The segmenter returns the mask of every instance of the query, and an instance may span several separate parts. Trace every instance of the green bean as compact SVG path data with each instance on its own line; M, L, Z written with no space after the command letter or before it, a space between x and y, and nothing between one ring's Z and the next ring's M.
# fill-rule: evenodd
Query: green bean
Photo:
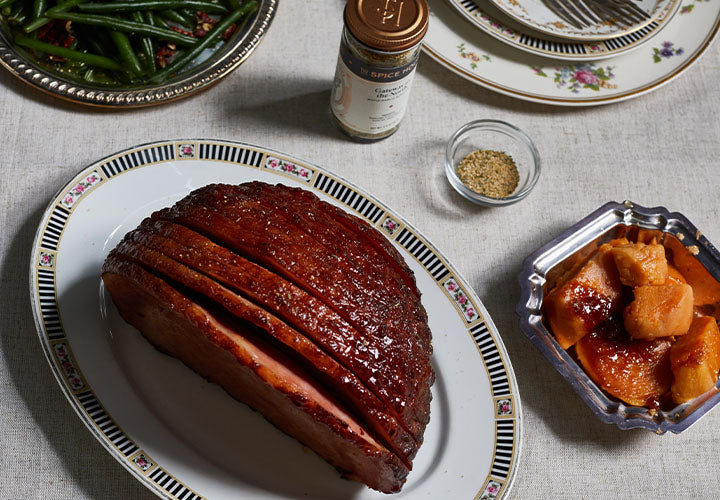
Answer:
M174 10L170 9L162 10L162 13L167 19L187 28L192 28L194 25L194 18L190 19L186 18L185 16Z
M111 30L109 33L110 37L113 41L117 49L118 54L125 67L136 76L141 75L143 71L139 61L127 36L122 32Z
M3 8L10 5L16 1L17 0L0 0L0 8Z
M144 66L147 73L154 73L156 69L154 62L154 57L153 42L151 38L143 35L140 39L141 54L144 61ZM143 22L151 24L151 20L146 17L143 12L135 11L132 15L133 20L137 22Z
M159 82L181 69L195 58L211 44L217 40L233 23L238 22L243 18L247 19L258 7L256 0L250 0L234 11L229 15L216 24L214 28L203 38L201 42L178 57L170 64L162 70L151 76L149 80L152 82Z
M36 30L50 22L48 15L51 14L55 14L65 12L79 4L82 0L67 0L64 2L59 4L45 12L43 16L35 20L24 27L25 33L30 33Z
M164 28L169 28L167 22L158 15L152 11L146 11L145 14L151 22L151 24L157 27Z
M23 24L27 18L27 14L24 9L24 5L21 3L14 6L8 16L8 21L15 24Z
M40 18L46 9L46 0L34 0L32 12L32 19L36 19Z
M48 10L48 17L71 21L76 23L107 27L107 28L127 33L134 33L140 35L144 35L165 40L183 46L195 46L199 43L196 38L189 36L167 29L160 28L143 23L138 23L111 16L67 13L50 14Z
M204 9L199 8L195 10L186 8L179 8L179 13L188 19L194 22L197 18L196 11ZM224 7L220 6L216 4L212 4L215 8L220 7L223 9L222 14L229 11ZM206 12L213 12L208 10L203 10Z
M242 4L242 0L227 0L227 3L231 10L236 10L240 8Z
M201 0L139 0L135 1L119 1L104 3L80 3L77 8L83 12L94 13L109 13L124 12L140 10L160 10L180 8L189 8L192 15L194 15L194 10L198 10L210 13L227 13L228 9L219 4Z
M57 46L20 35L15 35L14 42L18 45L34 50L52 55L60 56L69 59L85 63L89 65L112 70L121 70L122 66L112 59L102 56L82 52Z

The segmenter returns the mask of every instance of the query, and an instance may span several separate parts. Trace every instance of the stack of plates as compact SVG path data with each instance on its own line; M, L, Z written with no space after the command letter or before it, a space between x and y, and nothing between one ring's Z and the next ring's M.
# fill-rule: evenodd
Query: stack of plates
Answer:
M651 16L647 21L630 26L605 23L581 29L571 26L556 15L540 0L429 0L433 17L425 43L426 52L445 66L478 84L521 99L565 105L587 105L604 103L630 98L657 88L685 70L704 52L717 33L720 19L720 5L708 0L638 0L637 4Z

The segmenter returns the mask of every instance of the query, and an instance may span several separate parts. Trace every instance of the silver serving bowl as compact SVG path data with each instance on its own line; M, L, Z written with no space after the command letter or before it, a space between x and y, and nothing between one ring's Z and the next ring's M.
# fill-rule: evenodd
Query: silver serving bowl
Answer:
M42 67L25 56L23 52L14 47L4 25L0 25L0 64L21 80L47 93L70 101L93 106L116 108L141 107L155 105L176 100L206 89L234 70L248 58L267 32L276 11L278 0L258 0L259 8L241 31L237 33L220 49L208 59L185 71L177 77L160 84L122 88L89 85L64 78Z
M695 246L697 250L696 257L716 280L720 280L720 253L685 216L662 207L646 208L625 200L624 203L611 202L601 207L557 237L534 252L525 259L519 277L521 297L515 309L520 318L520 328L537 348L552 364L576 392L603 422L615 424L622 429L645 428L660 434L667 432L680 433L694 423L720 401L720 382L711 390L693 400L666 411L629 406L605 394L587 375L583 369L558 343L543 322L542 309L543 298L554 285L557 279L576 262L588 255L600 245L614 238L628 226L659 230L676 236L686 247Z

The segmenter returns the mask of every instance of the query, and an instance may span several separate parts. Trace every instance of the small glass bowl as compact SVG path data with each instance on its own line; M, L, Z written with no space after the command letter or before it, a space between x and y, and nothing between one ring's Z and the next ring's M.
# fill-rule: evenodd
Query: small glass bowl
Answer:
M451 137L446 148L445 163L445 169L447 178L456 191L465 198L477 204L488 207L508 205L520 201L528 195L538 181L541 169L541 163L539 154L534 144L527 134L513 125L502 121L485 119L467 123L454 133ZM520 178L517 188L510 196L502 198L494 198L480 194L472 190L463 183L458 176L456 170L460 162L469 154L477 150L492 150L506 153L515 161Z

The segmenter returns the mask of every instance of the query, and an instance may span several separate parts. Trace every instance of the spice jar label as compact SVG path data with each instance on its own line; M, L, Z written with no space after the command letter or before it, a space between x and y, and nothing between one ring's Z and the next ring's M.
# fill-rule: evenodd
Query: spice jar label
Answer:
M336 117L346 126L356 131L367 134L378 134L396 127L402 119L409 97L409 92L418 57L403 66L391 68L374 67L363 62L353 56L344 44L342 43L338 61L331 102L332 109Z

